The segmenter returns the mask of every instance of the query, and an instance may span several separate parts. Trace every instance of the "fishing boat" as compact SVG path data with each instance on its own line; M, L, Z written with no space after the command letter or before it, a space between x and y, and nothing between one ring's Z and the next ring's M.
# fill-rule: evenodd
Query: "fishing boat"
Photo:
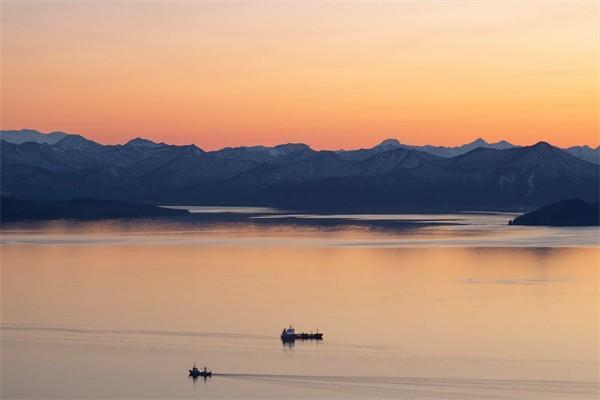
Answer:
M211 377L212 375L212 371L207 370L205 366L203 370L199 370L196 366L195 363L193 367L193 368L189 370L189 376L196 378L199 377Z
M309 332L311 333L302 332L297 334L295 330L290 324L289 328L284 328L280 336L282 341L287 342L291 342L297 340L323 340L323 333L315 332L317 333Z

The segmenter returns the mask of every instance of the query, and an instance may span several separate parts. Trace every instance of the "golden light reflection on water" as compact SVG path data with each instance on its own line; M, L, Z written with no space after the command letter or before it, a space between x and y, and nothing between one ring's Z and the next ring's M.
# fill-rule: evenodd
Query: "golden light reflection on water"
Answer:
M360 343L397 344L398 336L410 351L430 355L466 355L507 356L517 346L518 354L536 358L591 359L594 344L598 258L598 249L560 250L517 250L421 249L417 250L244 248L168 246L148 247L124 246L96 247L53 247L15 246L3 248L3 322L81 325L97 328L167 328L171 329L271 333L290 321L307 328L327 330L328 336ZM590 340L573 340L577 335ZM247 318L250 314L261 318Z
M2 326L15 328L31 326L131 332L207 332L276 338L281 329L291 322L301 330L323 330L326 340L316 348L298 346L293 352L321 364L325 373L366 369L388 376L398 374L596 381L598 372L598 301L600 248L400 248L262 245L248 246L193 244L145 245L121 242L114 244L19 244L2 246ZM242 354L235 358L228 343L213 342L209 347L232 368L246 369ZM332 349L349 354L357 348L365 349L357 359L373 361L367 366L354 366L352 356L327 356ZM1 336L26 341L32 338L43 341L48 334L33 336L0 328ZM269 343L247 343L249 349L261 348L256 357L282 347L274 341L274 350ZM257 362L262 369L286 370L285 360ZM186 346L176 340L168 345ZM233 347L244 348L243 339Z

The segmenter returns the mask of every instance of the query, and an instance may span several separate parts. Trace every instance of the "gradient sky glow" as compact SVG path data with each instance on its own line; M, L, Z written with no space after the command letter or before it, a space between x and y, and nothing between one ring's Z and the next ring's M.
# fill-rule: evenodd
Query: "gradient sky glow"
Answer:
M227 146L304 142L318 149L369 147L387 137L395 137L404 143L455 145L483 137L490 141L506 139L520 145L546 140L556 145L599 144L599 2L593 1L225 1L2 1L1 128L6 129L32 128L44 131L58 130L79 133L103 143L119 143L136 136L177 144L194 143L207 150Z

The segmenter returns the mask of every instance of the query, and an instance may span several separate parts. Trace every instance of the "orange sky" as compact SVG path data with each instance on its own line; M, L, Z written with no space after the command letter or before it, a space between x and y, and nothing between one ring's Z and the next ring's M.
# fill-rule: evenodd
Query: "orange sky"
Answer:
M59 130L79 133L103 143L122 142L137 135L176 144L195 143L207 150L226 146L304 142L316 148L350 148L370 146L389 136L405 143L455 145L483 137L489 141L504 139L523 145L545 140L557 145L599 144L599 7L596 1L384 1L149 1L45 2L4 0L2 6L1 128L6 129L32 128L44 131Z

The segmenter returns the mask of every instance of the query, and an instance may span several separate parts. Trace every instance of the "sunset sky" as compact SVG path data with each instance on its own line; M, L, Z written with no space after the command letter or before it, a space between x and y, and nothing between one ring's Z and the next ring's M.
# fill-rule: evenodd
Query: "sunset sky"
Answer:
M139 136L175 144L195 143L206 150L229 146L304 142L317 149L369 147L387 137L394 137L404 143L454 145L482 137L490 141L505 139L518 144L530 144L543 139L556 145L599 144L599 3L595 1L234 1L2 1L1 128L6 129L30 128L45 131L59 130L82 134L101 143L117 143Z

